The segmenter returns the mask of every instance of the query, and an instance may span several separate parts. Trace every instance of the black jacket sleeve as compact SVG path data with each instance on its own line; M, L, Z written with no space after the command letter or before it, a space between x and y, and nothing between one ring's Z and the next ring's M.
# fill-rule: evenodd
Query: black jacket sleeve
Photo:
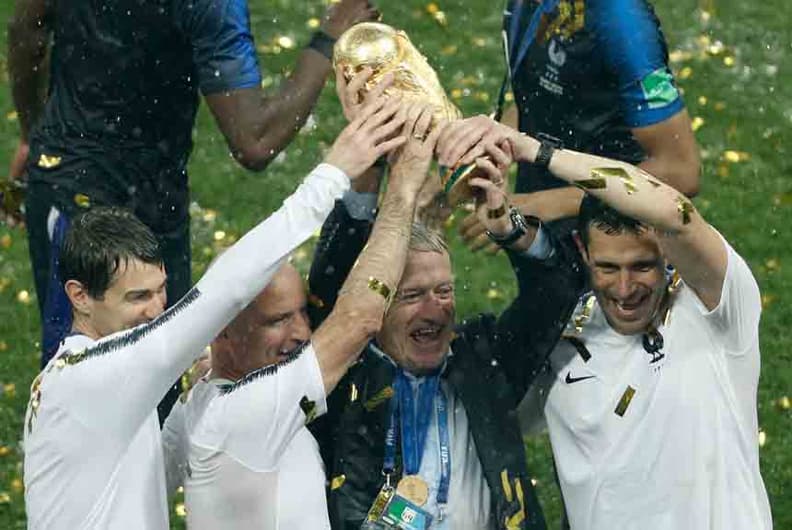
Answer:
M539 260L508 251L508 256L515 272L518 284L518 296L496 321L485 324L491 334L493 357L503 368L515 392L517 401L521 399L557 343L579 297L584 289L585 279L579 255L571 247L560 245L551 235L551 239L555 252L553 257L546 260Z
M308 311L313 330L317 328L331 312L340 289L368 239L374 222L357 220L352 218L341 200L337 200L334 208L323 225L315 251L309 275L309 300Z

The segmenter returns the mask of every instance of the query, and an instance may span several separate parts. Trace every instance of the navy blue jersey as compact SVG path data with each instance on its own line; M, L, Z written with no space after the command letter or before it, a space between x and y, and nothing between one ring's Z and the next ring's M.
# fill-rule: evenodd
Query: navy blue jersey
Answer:
M544 133L560 139L567 148L635 163L643 161L645 154L629 129L655 124L668 119L684 107L667 64L667 49L658 19L647 0L536 0L510 0L504 18L513 91L519 112L519 129L532 135ZM517 184L518 192L529 192L567 185L543 170L524 163Z
M148 226L165 228L186 219L187 196L186 167L200 91L205 94L259 86L260 76L245 0L55 0L53 7L54 30L49 95L45 109L31 136L30 178L54 185L66 209L76 194L84 195L92 202L120 204L133 208Z

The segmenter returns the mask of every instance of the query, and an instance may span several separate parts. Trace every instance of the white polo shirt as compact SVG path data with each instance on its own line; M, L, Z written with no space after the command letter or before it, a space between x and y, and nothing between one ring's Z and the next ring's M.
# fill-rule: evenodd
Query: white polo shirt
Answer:
M318 444L305 426L307 419L326 413L325 390L314 348L309 344L291 360L255 371L235 384L216 379L201 381L192 389L185 403L179 403L165 424L164 438L170 488L177 486L180 478L184 479L188 527L194 530L318 530L330 528L325 495L325 476Z
M526 410L546 396L544 410L567 513L573 530L771 530L772 524L769 503L759 468L756 398L760 366L758 331L761 308L758 286L744 260L724 241L728 251L728 265L719 305L709 312L690 288L682 284L672 307L669 324L659 329L664 339L663 357L655 361L644 351L641 335L623 336L612 330L595 302L590 318L576 338L582 342L590 357L563 339L551 355L552 373L534 387L527 399Z
M95 341L83 336L69 337L34 383L24 425L24 472L26 509L29 530L167 530L168 524L161 442L155 407L174 380L184 372L222 328L264 288L287 255L317 230L349 184L348 176L335 167L321 163L279 209L223 254L186 296L153 321Z

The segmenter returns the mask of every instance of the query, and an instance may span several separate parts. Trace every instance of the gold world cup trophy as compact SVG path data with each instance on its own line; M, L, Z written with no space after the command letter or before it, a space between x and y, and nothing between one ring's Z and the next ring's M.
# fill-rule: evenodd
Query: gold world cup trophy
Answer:
M460 119L463 115L449 100L435 73L425 58L414 46L406 34L382 23L361 23L352 27L340 36L334 47L334 66L341 66L343 74L348 81L365 67L369 67L373 72L364 89L372 89L387 73L393 73L394 81L385 93L400 94L405 101L418 101L432 104L434 108L432 127L439 121ZM468 180L477 168L474 164L452 168L440 167L440 180L449 205L453 206L473 198L473 191L468 184Z

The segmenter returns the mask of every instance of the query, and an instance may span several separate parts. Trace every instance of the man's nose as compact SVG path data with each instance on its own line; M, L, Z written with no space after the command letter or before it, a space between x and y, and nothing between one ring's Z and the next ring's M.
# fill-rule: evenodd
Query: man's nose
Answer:
M165 307L167 299L164 293L160 295L156 294L151 298L144 311L144 315L148 320L152 320L164 312Z
M634 291L634 283L633 279L632 274L629 270L623 270L619 272L617 288L617 294L619 298L624 299L628 298Z

